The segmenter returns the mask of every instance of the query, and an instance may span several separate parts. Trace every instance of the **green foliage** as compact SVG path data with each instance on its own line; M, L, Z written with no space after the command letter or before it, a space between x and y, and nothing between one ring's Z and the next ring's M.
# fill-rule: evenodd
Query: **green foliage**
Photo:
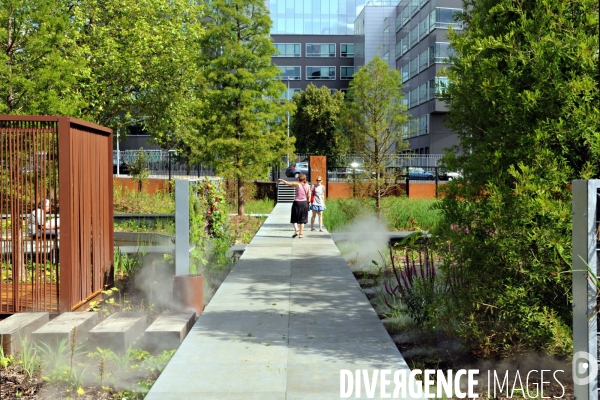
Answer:
M5 356L3 343L4 339L4 335L0 335L0 368L6 368L11 365L14 361L14 358L12 354L8 357Z
M460 142L444 160L446 170L462 171L464 177L450 182L440 205L441 219L438 234L444 258L443 268L450 288L446 306L454 319L452 325L478 356L509 356L519 352L543 350L551 354L569 354L572 348L570 324L572 320L570 278L562 274L571 265L571 198L570 183L575 179L588 179L600 175L598 63L598 2L586 0L571 1L545 0L518 4L509 0L493 1L466 0L464 17L467 28L462 34L449 32L451 44L457 56L448 72L450 83L444 95L449 107L448 124L459 136Z
M75 2L60 0L11 0L0 3L0 37L3 44L0 56L0 114L23 114L70 115L115 128L126 125L140 124L155 135L163 131L177 132L183 121L189 120L189 106L195 99L192 89L198 81L199 68L195 60L200 52L199 39L202 34L202 5L184 0L86 0Z
M144 152L142 147L136 153L135 158L133 162L129 168L129 172L133 181L138 183L138 192L142 193L142 185L146 182L150 175L150 172L148 168L149 157L148 153Z
M232 2L225 0L215 0L208 3L208 12L202 21L207 30L202 44L201 61L206 79L207 88L202 93L202 106L198 108L194 131L185 137L185 142L197 157L212 164L219 175L236 181L238 189L238 214L244 215L244 182L263 177L271 164L280 162L282 155L293 152L292 141L286 138L286 111L292 111L292 104L279 101L286 87L276 77L281 71L270 60L276 50L269 35L271 23L264 0L243 0Z
M293 100L296 106L296 112L290 124L290 130L296 139L296 152L306 154L325 155L330 159L334 159L347 152L349 143L347 137L340 128L340 120L345 103L343 92L337 91L331 95L330 89L324 85L318 88L311 82L303 92L294 95Z
M145 191L139 192L115 184L113 191L113 205L114 213L150 214L174 214L174 194L164 190L158 191L152 194Z
M440 212L436 209L437 200L419 199L411 199L404 197L387 197L382 200L381 207L381 218L390 230L396 231L409 230L430 230L436 226L441 216ZM374 205L374 200L367 201L358 199L331 199L327 201L327 209L323 214L324 224L330 232L337 231L357 217L364 215L372 210Z
M402 102L403 97L402 82L399 72L394 69L390 69L387 63L377 56L355 74L348 92L350 102L343 119L345 128L350 134L352 147L364 160L364 177L368 182L368 190L376 200L375 209L379 215L381 208L381 198L395 190L395 178L390 168L393 162L394 153L408 146L402 135L402 125L409 120L406 107Z
M77 43L71 35L71 28L69 10L70 3L62 0L8 0L0 3L0 40L2 44L0 55L0 114L76 114L82 103L81 97L72 90L78 75L85 66L83 60L64 56L76 50Z

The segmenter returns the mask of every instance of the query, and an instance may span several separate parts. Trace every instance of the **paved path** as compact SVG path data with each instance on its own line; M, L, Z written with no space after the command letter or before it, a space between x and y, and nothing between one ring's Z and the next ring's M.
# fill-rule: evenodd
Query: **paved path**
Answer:
M291 238L293 231L289 220L291 204L278 204L238 261L147 396L146 400L183 399L242 399L251 400L290 399L340 399L340 370L375 369L408 370L407 365L387 333L328 233L306 231L303 239ZM361 397L366 398L364 382ZM387 392L393 392L393 381ZM378 386L375 398L379 398L380 392Z

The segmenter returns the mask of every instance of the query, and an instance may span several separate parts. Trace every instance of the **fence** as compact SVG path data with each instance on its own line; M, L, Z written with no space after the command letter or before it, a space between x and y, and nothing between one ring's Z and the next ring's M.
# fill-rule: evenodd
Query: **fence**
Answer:
M2 165L0 173L0 203L2 218L0 225L0 313L14 313L28 311L46 311L54 313L74 310L99 293L109 281L113 260L113 242L112 177L110 163L112 144L112 130L68 117L36 116L0 116L0 161Z
M179 177L190 177L213 176L215 175L212 167L199 163L190 163L186 160L176 151L162 150L131 150L119 151L113 150L113 173L117 175L117 162L119 159L119 174L129 175L129 167L134 163L140 152L145 153L148 158L147 167L152 177L163 177L169 179Z

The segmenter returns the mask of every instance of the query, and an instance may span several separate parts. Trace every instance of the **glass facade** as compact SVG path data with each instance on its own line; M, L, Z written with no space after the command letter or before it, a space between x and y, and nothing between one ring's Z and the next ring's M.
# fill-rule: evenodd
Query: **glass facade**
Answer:
M310 67L306 67L306 80L335 80L336 76L335 71L335 66L329 67L308 66Z
M270 34L317 34L350 35L354 34L354 20L365 4L365 0L270 0L268 4L273 24Z
M306 57L336 57L336 48L335 44L321 44L307 43L306 46L306 54L305 52Z
M341 44L340 47L340 57L353 58L354 56L354 44Z
M279 66L281 73L278 77L279 79L284 80L300 80L301 78L301 67L299 66Z
M353 79L354 69L354 67L349 67L351 66L346 67L342 66L341 68L340 66L340 79L343 80L349 80Z
M274 57L301 57L301 47L300 43L274 43L274 47L275 46L279 52L272 56Z

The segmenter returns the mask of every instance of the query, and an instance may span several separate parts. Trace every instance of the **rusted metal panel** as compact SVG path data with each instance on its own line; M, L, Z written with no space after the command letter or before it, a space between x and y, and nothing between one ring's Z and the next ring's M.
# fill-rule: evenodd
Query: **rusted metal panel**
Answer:
M310 175L311 183L316 183L317 176L321 176L323 180L322 185L326 186L327 182L327 173L326 156L317 156L311 155L309 159Z
M0 207L2 214L0 256L0 313L11 313L25 311L69 311L87 301L101 290L113 265L112 200L112 133L110 129L67 117L37 116L0 116ZM48 235L48 231L40 232L30 229L30 223L39 215L42 221L50 220L60 224L60 235ZM49 209L45 206L49 199Z

